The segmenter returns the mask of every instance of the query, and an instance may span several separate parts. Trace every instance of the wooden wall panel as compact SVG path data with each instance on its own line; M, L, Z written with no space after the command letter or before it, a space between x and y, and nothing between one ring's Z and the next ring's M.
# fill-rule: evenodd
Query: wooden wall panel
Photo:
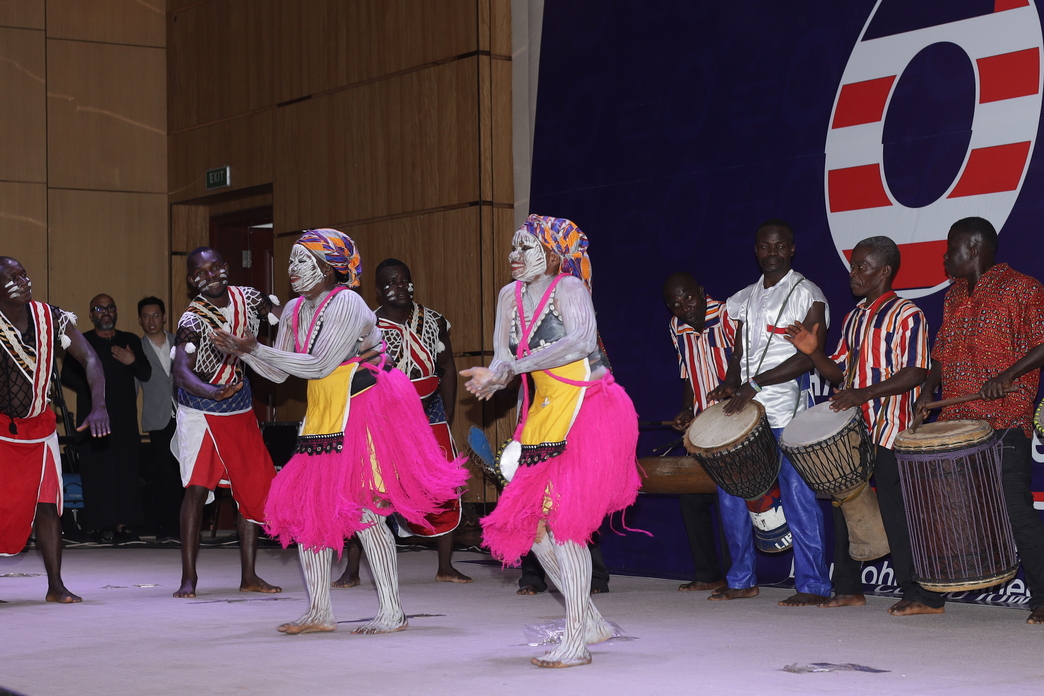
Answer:
M15 27L35 29L44 29L45 23L45 0L0 0L0 27Z
M0 180L46 182L46 90L45 39L41 31L23 29L0 28Z
M273 183L273 160L276 150L273 140L274 111L263 111L254 114L171 135L169 140L170 154L169 176L170 198L172 203L199 198L211 194L218 194ZM231 188L208 192L205 187L205 171L226 165L231 166Z
M89 0L46 0L47 33L49 38L77 39L100 42L159 47L166 46L166 11L165 0Z
M278 62L275 50L277 27L275 13L278 3L271 0L221 0L217 2L204 2L173 13L168 17L168 92L171 102L169 121L171 132L276 105L274 76Z
M168 215L166 196L161 194L85 191L50 189L48 199L50 283L51 300L86 319L89 300L98 293L106 293L113 297L121 311L119 327L125 330L136 330L136 301L147 295L169 298Z
M511 87L512 73L510 61L492 60L490 64L491 106L491 135L492 183L491 200L497 203L513 205L514 196L512 145L512 91Z
M166 193L166 138L165 51L160 49L48 39L48 183L54 187Z
M356 221L474 201L478 198L477 82L476 57L407 74L281 108L277 112L276 139L275 205L293 222L288 229L318 226L333 221Z
M302 3L271 0L213 0L171 10L168 25L168 44L170 48L170 130L175 131L239 115L285 102L441 61L476 50L476 2L472 0L311 0Z
M34 300L48 301L47 232L47 190L43 183L24 183L0 182L0 254L18 259L33 280Z
M202 205L171 205L170 210L170 251L186 253L200 246L208 244L209 234L209 219L210 215L208 206Z

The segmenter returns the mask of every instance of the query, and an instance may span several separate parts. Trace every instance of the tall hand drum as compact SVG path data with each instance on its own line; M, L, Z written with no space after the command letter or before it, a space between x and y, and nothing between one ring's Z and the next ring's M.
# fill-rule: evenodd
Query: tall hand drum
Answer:
M907 429L896 438L895 447L911 540L916 581L928 590L945 592L980 589L1006 582L1017 573L1016 550L1003 496L1001 477L1002 443L985 420L952 420L921 425L915 433Z
M756 548L771 553L785 551L792 546L792 537L784 515L777 480L781 459L777 444L765 415L764 407L756 401L751 401L738 413L728 417L724 412L725 402L712 405L699 414L691 423L684 437L685 447L703 466L710 478L727 493L745 499L754 529Z
M833 505L841 509L849 530L849 553L853 559L861 561L873 560L887 554L889 548L876 493L868 484L876 459L874 450L859 407L835 412L829 402L823 402L795 416L783 431L779 446L811 489L817 493L832 495Z

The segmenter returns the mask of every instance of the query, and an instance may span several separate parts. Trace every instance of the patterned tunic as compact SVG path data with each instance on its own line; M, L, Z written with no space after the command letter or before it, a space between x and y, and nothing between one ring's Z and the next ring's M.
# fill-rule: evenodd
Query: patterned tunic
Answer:
M948 291L944 301L944 314L932 357L942 363L942 399L978 392L983 384L1024 356L1028 351L1044 342L1044 286L1034 278L1012 270L1008 264L1001 263L993 266L981 276L969 296L967 279L958 279ZM1027 436L1031 435L1033 403L1036 395L1040 370L1035 368L1013 382L1019 391L998 400L978 400L944 409L939 419L980 419L989 421L994 429L1020 427Z
M673 316L670 322L671 339L678 356L681 379L689 380L694 396L693 413L698 414L708 406L707 394L719 385L725 378L735 336L735 323L728 315L724 304L707 296L704 330L700 332Z

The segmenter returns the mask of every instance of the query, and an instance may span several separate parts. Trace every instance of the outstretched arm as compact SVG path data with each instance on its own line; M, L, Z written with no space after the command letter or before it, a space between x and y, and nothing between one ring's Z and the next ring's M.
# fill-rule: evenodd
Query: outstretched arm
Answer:
M92 405L91 411L76 431L82 431L89 428L92 436L97 437L102 437L110 434L110 425L105 402L105 382L103 368L94 350L80 332L71 325L66 327L65 334L70 340L70 344L67 350L85 369L86 377L90 390ZM63 378L65 370L63 365Z

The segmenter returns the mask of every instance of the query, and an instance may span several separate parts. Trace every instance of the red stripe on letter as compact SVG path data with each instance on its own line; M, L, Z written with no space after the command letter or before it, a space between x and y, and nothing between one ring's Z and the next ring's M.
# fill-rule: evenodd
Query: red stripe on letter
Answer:
M828 171L828 184L830 211L837 212L891 206L892 204L884 188L879 164L871 164Z
M960 179L949 196L951 198L1015 190L1018 186L1026 163L1031 143L1027 141L972 150Z
M1014 52L981 58L976 61L979 77L980 103L986 103L1035 94L1039 91L1040 69L1039 53L1037 48L1033 48Z
M1029 5L1029 0L995 0L995 7L994 12L1000 12L1026 6Z
M895 75L871 80L843 85L838 100L833 122L831 127L835 129L861 124L877 122L881 120L886 102L892 86L895 80Z

